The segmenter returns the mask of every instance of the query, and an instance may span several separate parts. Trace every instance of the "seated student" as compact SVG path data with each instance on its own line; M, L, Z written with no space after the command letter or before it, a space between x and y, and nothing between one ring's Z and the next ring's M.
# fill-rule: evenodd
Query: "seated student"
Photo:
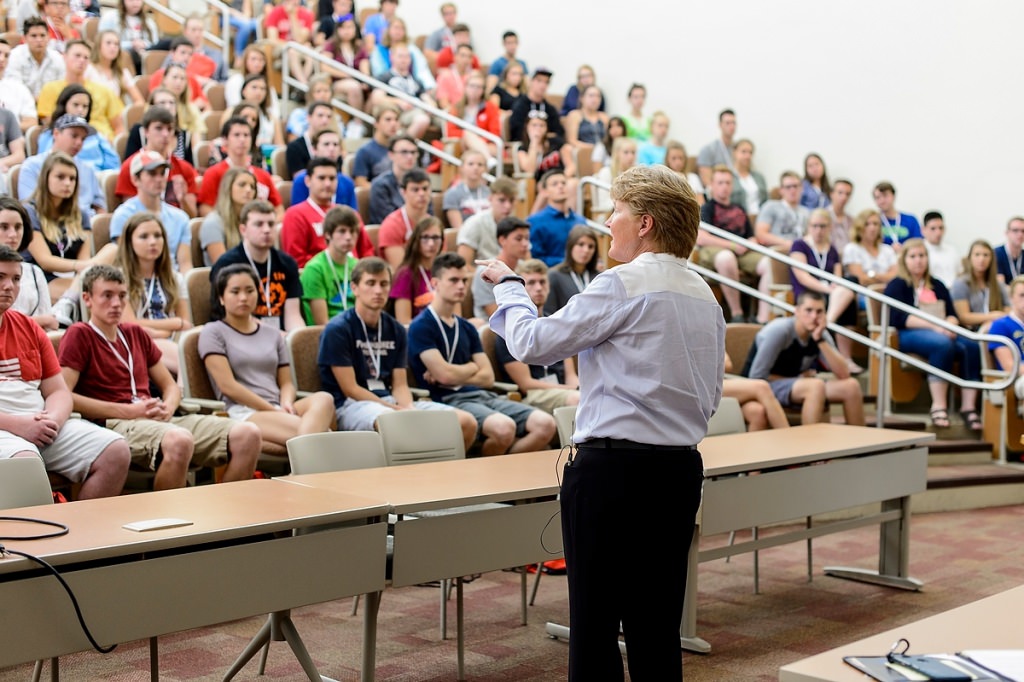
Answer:
M156 152L144 150L134 156L130 164L131 180L138 190L137 194L120 205L113 213L110 220L110 240L115 243L119 240L125 225L131 217L141 212L148 212L158 216L165 230L174 269L183 274L192 268L190 218L186 212L163 201L167 189L169 162Z
M19 292L10 308L31 318L45 330L50 331L58 329L59 325L52 308L45 275L39 267L23 260L21 264L21 279L19 285ZM23 205L12 197L0 195L0 243L19 254L27 249L33 235L28 214Z
M370 185L369 220L370 224L382 224L387 216L403 206L404 202L401 193L401 181L405 174L417 167L418 148L415 139L406 135L392 137L388 144L388 159L390 166L378 174Z
M322 157L334 161L338 170L337 181L337 188L334 199L335 204L346 205L358 211L358 205L355 193L354 181L342 172L343 164L341 142L341 134L337 131L329 128L320 131L312 136L313 157ZM304 166L293 178L290 206L294 206L306 200L309 196L309 189L305 181L307 171Z
M499 249L496 259L506 264L514 272L520 261L530 258L530 224L514 216L510 216L498 223L496 232ZM483 280L482 276L485 266L477 266L471 285L474 307L473 314L477 318L486 320L498 307L495 298L492 285Z
M84 499L119 495L125 482L130 458L127 444L120 435L82 419L70 419L72 397L63 379L52 343L40 327L26 316L10 308L18 298L21 284L22 257L6 245L0 245L0 326L0 357L5 368L4 379L0 384L0 460L15 457L39 457L48 470L81 484L79 499ZM1 217L12 209L0 210Z
M160 68L150 74L149 83L149 90L162 86L169 87L176 93L181 81L177 80L183 75L184 79L183 85L188 89L188 101L196 105L201 112L209 108L209 103L204 94L204 85L199 74L206 67L212 66L212 60L197 51L188 38L180 36L171 40L169 54ZM164 81L173 64L182 67L184 73L172 80ZM211 75L214 69L208 68Z
M328 393L321 391L297 400L295 385L292 381L288 350L284 338L275 326L263 324L253 313L258 299L258 281L254 270L247 264L234 264L221 269L214 284L214 291L220 303L213 316L216 320L203 325L198 344L198 352L203 361L218 399L225 401L230 419L254 424L259 427L263 441L284 446L289 439L299 435L329 431L334 423L333 401Z
M235 248L242 241L238 226L240 222L239 218L242 208L256 197L257 180L249 168L231 168L222 177L214 209L203 218L198 235L204 255L204 266L212 266L226 250Z
M569 207L570 203L566 177L561 171L553 170L546 173L541 177L539 185L546 196L547 206L526 218L531 227L531 251L533 256L545 262L549 267L560 262L564 256L566 240L570 231L575 225L586 223L585 219Z
M147 99L146 112L155 107L163 108L173 115L172 138L168 143L169 155L186 162L195 169L195 146L201 138L198 115L193 119L193 111L187 108L180 112L177 96L167 88L160 87L151 91ZM132 124L124 154L125 161L144 146L144 133L142 123ZM183 112L187 119L180 118ZM160 154L168 155L166 150ZM258 118L254 111L254 120Z
M418 222L406 245L403 259L395 272L394 280L389 296L393 303L396 321L406 326L428 306L433 299L434 294L430 274L434 260L443 248L443 228L440 219L433 216L427 216Z
M670 120L664 112L658 111L651 115L651 135L649 139L639 145L637 161L637 165L648 165L665 164L667 150L666 145L668 138Z
M960 376L970 380L981 381L980 350L977 343L915 315L890 307L890 327L898 330L900 350L906 353L918 354L926 357L930 365L951 373L955 360L960 362ZM902 242L899 254L899 274L886 285L885 295L944 320L951 325L960 325L950 293L940 281L931 277L926 246L923 239L916 238ZM950 427L948 404L948 381L930 374L928 380L931 403L929 412L933 427L942 428ZM983 425L977 410L978 389L962 388L961 393L961 416L971 430L980 431Z
M63 376L74 397L74 408L87 419L100 422L127 439L134 465L156 472L154 490L185 487L189 466L226 466L222 478L224 482L251 479L262 444L259 430L255 425L237 422L210 415L175 416L181 397L181 390L160 359L162 355L147 333L138 325L121 322L129 291L121 271L111 266L98 265L83 275L82 298L91 315L90 323L77 322L67 330L61 341L59 355ZM161 397L153 397L150 385L156 385Z
M174 335L192 327L184 280L181 274L173 269L171 252L166 230L156 215L141 210L125 223L123 237L119 240L116 264L125 275L128 292L123 318L126 322L138 324L149 334L162 355L162 361L172 375L177 376L179 369L179 350Z
M226 266L237 263L248 263L260 276L259 299L253 314L284 332L305 326L300 304L302 291L298 268L292 257L274 247L275 237L275 214L273 208L268 202L256 199L246 204L241 211L239 229L242 239L238 246L225 252L213 265L210 273L211 283L215 282L218 271ZM218 302L211 296L211 307L216 306Z
M304 133L287 144L286 149L286 162L287 172L293 181L298 172L306 168L313 155L313 136L324 130L337 130L333 107L330 102L314 101L309 105L308 126Z
M563 307L575 295L582 292L599 273L599 265L597 233L587 225L577 225L570 230L566 243L565 259L547 272L551 292L547 296L543 311L544 315L552 315Z
M736 398L740 405L747 431L756 431L768 429L788 428L790 424L783 408L774 394L771 385L765 380L745 378L729 374L733 371L733 364L727 352L725 358L725 369L726 375L723 380L722 396Z
M757 276L762 255L745 246L711 234L701 229L697 234L698 262L702 267L714 270L733 281L739 281L741 272L752 278ZM711 195L701 208L701 220L707 223L746 239L752 239L753 233L748 215L743 207L731 203L733 173L724 165L717 165L712 170L710 187ZM720 290L729 310L731 322L744 322L745 318L739 290L723 285Z
M400 189L403 205L392 212L382 221L378 235L378 254L385 259L394 271L401 262L404 255L406 242L410 238L415 225L429 214L428 210L432 199L431 185L429 177L422 169L414 168L403 175Z
M352 252L362 228L358 214L347 206L335 206L325 213L322 230L326 248L308 261L300 273L303 315L308 325L322 325L354 305L354 295L350 284L352 271L359 260Z
M252 130L248 121L239 117L231 117L222 125L221 134L225 141L226 159L212 166L204 172L198 198L200 215L204 216L214 209L221 178L231 167L249 168L257 180L257 198L268 201L274 208L274 214L279 218L283 216L282 200L269 173L249 162L252 148Z
M374 178L390 169L391 164L388 154L390 141L399 131L399 119L400 111L398 107L390 102L374 106L372 111L375 121L373 136L357 150L352 172L356 187L369 187Z
M325 248L322 226L326 212L333 207L337 184L338 170L335 162L329 159L318 157L307 162L307 174L304 181L311 193L307 200L299 204L290 206L285 212L280 233L280 244L282 249L296 260L297 265L301 268L307 261Z
M89 163L80 162L77 158L87 136L95 132L83 117L67 114L56 120L53 126L53 145L50 151L33 155L22 162L18 176L17 192L23 202L39 188L42 169L45 163L53 153L60 152L73 159L72 163L76 169L78 206L90 218L97 213L107 212L106 197L97 172Z
M995 249L997 264L999 275L1004 283L1008 284L1017 277L1024 273L1024 232L1024 217L1014 216L1009 219L1005 228L1006 242Z
M895 189L891 182L881 181L873 188L873 198L881 214L883 222L883 239L886 244L890 244L899 252L901 244L907 240L922 237L920 225L916 217L911 214L900 212L894 206Z
M391 68L376 77L381 81L411 97L421 100L430 106L437 106L428 88L412 71L413 62L409 47L406 43L392 45L389 51L391 56ZM376 89L371 92L370 104L377 105L389 102L398 107L402 112L399 121L406 134L416 139L422 138L430 125L431 117L422 109L414 106L406 100L390 97L381 89Z
M53 145L54 124L66 114L91 119L92 96L83 85L73 83L66 86L58 95L50 125L40 133L35 145L34 152L40 154L49 151ZM76 162L88 164L96 171L114 170L120 167L120 160L110 140L93 131L86 136L81 149L75 156ZM24 160L24 143L22 140L21 158L6 156L4 160L8 169L14 164ZM7 135L8 145L18 141Z
M846 424L864 426L863 399L857 379L851 376L846 361L835 346L830 333L825 328L826 322L824 297L816 291L806 290L797 298L795 315L773 319L759 331L750 350L741 374L746 377L768 380L776 397L783 406L801 406L801 423L810 424L829 419L825 410L826 401L842 403ZM836 377L826 380L814 376L820 363Z
M998 336L1003 336L1013 341L1021 351L1024 358L1024 276L1018 276L1009 282L1010 313L994 321L989 329L989 333ZM1004 345L998 342L993 341L988 343L988 349L993 355L1000 368L1007 372L1013 365L1013 359L1012 352ZM1014 385L1014 391L1017 399L1024 399L1024 371L1018 375Z
M945 233L944 217L937 211L930 211L924 215L921 231L928 251L930 269L932 276L941 281L951 290L958 276L970 272L966 269L961 269L963 259L958 251L952 244L942 241Z
M465 83L463 96L450 107L449 113L463 121L501 138L501 113L497 105L485 97L484 88L484 76L478 72L473 72L468 77ZM448 121L446 125L446 136L450 138L460 138L463 149L477 151L484 154L487 167L494 167L497 163L497 144L472 131Z
M279 49L283 49L288 42L297 42L308 48L312 48L314 14L298 0L283 0L280 4L274 6L265 14L264 23L265 37ZM287 50L287 56L290 76L306 85L312 73L314 61L303 57L298 51Z
M376 257L369 257L359 261L352 273L352 286L355 297L355 306L329 321L322 334L318 361L322 386L333 396L339 430L375 430L377 417L384 412L396 409L447 410L454 409L437 401L413 401L407 378L407 333L404 327L384 311L391 284L390 270L386 262ZM476 418L462 410L457 410L467 451L476 440L477 430Z
M986 331L989 325L1009 312L1010 306L1008 289L998 278L993 248L986 240L978 239L971 243L966 257L962 259L961 276L956 279L950 291L955 311L961 325L972 330Z
M325 73L321 73L313 76L310 80L307 96L307 107L295 107L288 116L285 128L289 144L296 139L305 136L308 144L311 142L313 121L311 115L314 104L327 104L329 109L329 121L336 129L338 125L331 102L332 95L331 82L331 76ZM321 123L316 129L323 129L329 126L325 123ZM297 163L295 168L300 169L305 165L301 163ZM293 168L289 160L289 169Z
M490 259L497 255L499 248L497 243L496 230L497 223L511 215L518 192L518 187L515 181L507 177L499 177L490 185L489 209L477 213L465 221L459 229L457 237L457 251L469 264L478 259Z
M495 368L499 380L514 383L523 394L522 402L551 414L557 407L578 405L579 401L579 379L576 373L574 358L569 358L551 365L529 365L514 358L508 350L506 342L501 336L495 335L495 353L499 364ZM548 267L539 259L526 259L518 263L514 271L524 278L527 292L538 311L542 316L549 289Z
M527 452L546 448L557 431L553 417L532 407L511 401L487 390L494 383L494 372L482 347L478 333L472 324L455 314L465 296L467 281L465 261L456 254L446 253L436 258L431 272L435 295L427 311L417 317L409 327L409 361L418 386L428 387L432 399L470 412L476 419L483 442L480 448L482 455L497 455L509 452Z
M173 113L162 107L153 106L147 109L143 115L141 124L143 133L144 150L158 154L166 159L170 163L164 202L173 207L183 210L190 218L198 215L196 179L199 175L193 165L173 154L178 142L174 134L175 118ZM137 151L127 157L121 165L115 192L122 202L138 194L137 187L132 180L131 165Z
M486 169L486 156L478 151L470 150L463 153L461 158L462 164L459 168L459 180L452 184L450 188L444 192L442 206L450 227L460 228L465 220L477 213L486 210L489 206L490 189L484 177Z
M49 285L51 300L56 300L68 289L74 275L97 263L111 264L116 254L116 244L105 244L95 256L90 255L90 222L86 213L80 209L78 199L78 174L74 161L62 152L54 151L48 155L42 165L37 186L25 204L33 235L27 249L27 259L42 269Z

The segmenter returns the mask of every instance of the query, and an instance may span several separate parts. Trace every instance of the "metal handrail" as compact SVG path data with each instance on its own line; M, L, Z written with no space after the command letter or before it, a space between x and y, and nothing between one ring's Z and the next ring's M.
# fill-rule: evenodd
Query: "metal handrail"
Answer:
M1013 383L1020 367L1021 358L1019 348L1007 337L971 331L925 312L917 308L803 262L709 224L701 222L700 228L715 236L741 245L768 257L809 273L815 277L852 290L857 293L882 304L878 329L880 333L877 341L833 323L828 325L829 331L844 335L872 349L884 358L879 367L879 404L885 408L876 411L878 426L882 425L884 416L890 408L888 366L884 359L887 355L962 388L973 388L981 390L1003 390ZM998 380L991 382L965 380L928 364L919 358L890 347L886 342L889 330L889 307L897 309L976 342L997 342L1009 348L1014 359L1013 370ZM730 286L791 313L795 311L794 306L713 271L691 263L691 267L701 275L725 285Z
M218 0L202 0L216 9L222 14L222 37L204 29L204 39L210 41L221 49L226 68L230 63L230 23L228 19L230 7ZM160 4L155 0L143 0L146 6L175 21L184 25L186 17L164 5Z
M288 99L290 86L303 90L306 85L290 77L287 55L288 51L294 51L321 64L325 64L374 89L382 90L390 96L408 103L426 112L432 116L453 124L460 128L474 133L496 145L498 162L495 167L493 177L489 173L487 178L500 177L503 172L503 163L505 148L507 144L503 138L430 105L357 70L296 42L289 42L284 45L282 55L282 99ZM372 116L335 98L331 103L349 114L371 125L374 121ZM418 139L417 146L427 152L457 166L461 164L461 160Z

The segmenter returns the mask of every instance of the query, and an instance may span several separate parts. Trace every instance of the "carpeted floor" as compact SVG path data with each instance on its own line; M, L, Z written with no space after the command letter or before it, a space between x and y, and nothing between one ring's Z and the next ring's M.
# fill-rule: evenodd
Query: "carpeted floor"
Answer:
M919 515L913 519L911 573L926 583L922 593L906 592L830 578L821 573L825 565L850 565L871 568L877 563L877 529L868 528L818 539L814 542L814 580L807 583L805 543L764 550L760 556L761 594L752 594L752 555L702 564L700 572L699 634L713 645L710 655L684 654L685 679L690 682L776 680L779 666L852 640L930 615L1024 583L1024 507L1003 508ZM567 620L565 577L544 576L526 628L519 624L519 575L509 572L487 574L466 586L466 679L478 682L545 682L566 679L566 643L545 636L544 622ZM454 600L449 605L449 641L439 640L438 588L414 587L387 591L383 596L378 636L376 679L389 682L438 682L456 679L455 621ZM162 681L218 680L265 619L251 619L160 637L160 669ZM295 610L293 618L322 674L340 680L358 680L361 616L351 616L351 599ZM63 680L135 681L148 679L148 643L134 642L120 645L112 654L81 653L60 659ZM273 643L264 679L299 680L305 679L284 642ZM650 585L650 598L658 598L657 556L624 565L623 579ZM30 679L30 664L0 671L0 681ZM257 680L255 659L236 679ZM724 537L703 539L710 546L723 543Z

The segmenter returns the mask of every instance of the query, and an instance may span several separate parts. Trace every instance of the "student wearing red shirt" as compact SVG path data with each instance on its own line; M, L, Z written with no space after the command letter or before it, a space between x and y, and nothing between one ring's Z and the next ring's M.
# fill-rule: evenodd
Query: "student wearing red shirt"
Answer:
M257 198L271 202L279 219L283 214L282 200L269 173L250 164L250 153L252 146L252 130L248 122L240 117L231 117L222 125L221 136L225 143L226 159L212 166L204 173L198 196L200 216L204 216L213 210L216 200L221 178L231 167L248 167L257 180Z
M198 174L191 164L173 155L177 142L174 130L175 118L173 113L162 107L154 106L146 110L141 121L145 150L159 154L168 160L170 164L167 189L164 199L170 205L183 210L191 217L197 217L197 190L195 180ZM131 179L130 164L138 151L125 159L121 167L115 191L122 201L137 195L137 188Z
M281 45L290 41L294 41L312 47L314 15L310 10L301 5L300 0L283 0L280 4L270 10L265 19L266 39ZM296 51L288 51L290 75L303 83L307 83L313 69L313 60L303 59Z

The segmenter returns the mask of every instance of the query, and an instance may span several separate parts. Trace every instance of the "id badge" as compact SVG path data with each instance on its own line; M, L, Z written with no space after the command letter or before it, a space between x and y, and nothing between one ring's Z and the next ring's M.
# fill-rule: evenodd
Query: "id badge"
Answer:
M386 388L384 382L378 379L369 379L367 383L368 390L373 392L382 391L386 391Z

